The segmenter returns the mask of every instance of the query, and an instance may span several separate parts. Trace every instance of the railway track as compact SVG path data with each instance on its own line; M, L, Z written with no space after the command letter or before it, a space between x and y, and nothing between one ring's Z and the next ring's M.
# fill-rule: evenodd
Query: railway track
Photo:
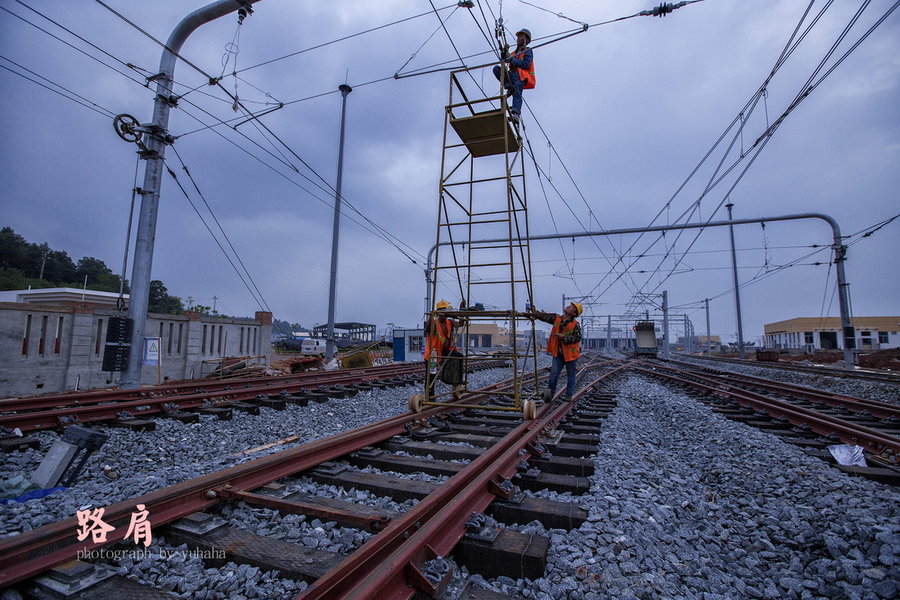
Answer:
M785 371L793 371L838 378L900 384L900 374L891 372L867 369L856 369L852 370L833 368L822 366L801 365L790 363L770 363L751 360L722 357L712 357L704 355L690 355L690 358L705 361L736 364L755 367Z
M198 411L230 419L232 409L258 413L259 406L282 409L287 401L304 405L310 401L318 401L330 394L350 394L372 386L380 387L407 382L424 376L422 362L348 370L317 372L286 376L241 379L224 382L186 382L137 390L107 390L29 398L0 400L0 428L25 432L70 425L100 422L113 422L136 430L153 427L146 417L164 416L184 420L196 420ZM474 368L483 369L499 365L499 363L480 363Z
M555 489L584 494L592 465L584 457L595 451L600 422L611 409L614 395L598 391L626 367L606 367L570 402L554 401L541 406L534 421L523 421L516 415L480 409L441 407L396 416L106 507L102 520L115 528L102 543L91 538L77 539L78 521L72 518L0 541L0 588L23 582L29 593L64 582L71 588L91 584L73 597L94 598L117 597L125 593L153 598L152 591L99 565L65 563L75 557L122 541L129 520L137 504L145 506L157 528L169 539L198 549L223 548L228 559L278 569L288 576L314 582L299 598L411 598L417 593L436 598L453 576L446 558L456 549L455 557L488 576L540 577L545 563L547 541L494 526L485 511L498 521L527 522L538 519L548 527L575 528L587 515L573 504L524 496L519 489ZM217 507L239 502L288 514L295 513L377 533L348 557L335 556L215 523ZM280 481L303 473L322 485L351 487L420 502L401 515L308 495L279 496ZM394 473L415 471L449 478L441 485L370 472L373 467ZM461 397L463 405L481 401L510 383L503 382ZM353 468L365 464L370 473Z
M685 367L659 362L632 363L632 371L690 390L689 394L693 395L730 419L741 421L778 435L782 440L806 447L808 453L833 461L825 446L840 442L865 448L867 461L877 467L855 467L838 465L844 471L896 485L900 484L900 409L893 405L815 390L809 388L727 373L711 372L695 365Z

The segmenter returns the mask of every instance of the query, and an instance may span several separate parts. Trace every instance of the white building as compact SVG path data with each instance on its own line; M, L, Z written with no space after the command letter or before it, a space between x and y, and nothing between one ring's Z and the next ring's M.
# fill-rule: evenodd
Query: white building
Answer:
M818 318L814 317L800 317L764 325L765 348L797 350L807 352L823 350L843 349L843 337L839 317ZM878 317L853 317L852 322L855 332L857 349L870 351L900 347L900 316L882 316Z

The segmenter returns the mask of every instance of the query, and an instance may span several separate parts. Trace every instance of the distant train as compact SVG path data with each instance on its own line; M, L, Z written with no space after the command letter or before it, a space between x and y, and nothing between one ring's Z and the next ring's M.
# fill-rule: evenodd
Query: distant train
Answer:
M652 321L637 321L634 327L635 335L635 356L656 356L658 345L655 330L655 323Z

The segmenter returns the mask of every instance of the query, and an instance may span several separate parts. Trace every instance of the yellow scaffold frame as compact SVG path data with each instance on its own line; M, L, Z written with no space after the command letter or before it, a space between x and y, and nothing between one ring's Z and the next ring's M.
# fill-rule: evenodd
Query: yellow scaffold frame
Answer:
M449 101L445 110L434 267L431 283L431 306L426 307L433 323L439 312L435 308L439 285L452 281L465 303L459 310L441 310L440 314L460 321L462 332L460 348L464 375L473 364L505 357L511 362L512 391L491 392L491 402L484 404L463 404L448 401L468 391L466 378L450 392L432 393L429 384L433 375L426 369L425 393L412 395L409 403L411 410L418 411L425 406L451 406L522 412L527 420L534 417L540 396L534 316L526 309L534 306L523 146L519 121L510 117L506 91L500 85L498 95L470 100L463 84L464 77L476 85L472 71L486 66L458 69L450 73ZM509 349L487 354L476 354L469 344L469 325L477 321L504 322L509 323ZM490 310L476 310L477 303L491 293L496 300L504 294L509 306ZM480 243L475 240L505 237L505 242ZM501 62L501 81L506 79L508 63ZM461 253L456 245L464 245Z

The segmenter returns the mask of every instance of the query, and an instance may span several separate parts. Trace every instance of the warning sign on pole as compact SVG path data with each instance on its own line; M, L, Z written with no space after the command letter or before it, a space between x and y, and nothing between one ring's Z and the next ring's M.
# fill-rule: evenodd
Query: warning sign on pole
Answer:
M157 337L146 337L144 340L144 347L142 363L143 365L152 366L158 366L160 358L160 344L161 338Z

